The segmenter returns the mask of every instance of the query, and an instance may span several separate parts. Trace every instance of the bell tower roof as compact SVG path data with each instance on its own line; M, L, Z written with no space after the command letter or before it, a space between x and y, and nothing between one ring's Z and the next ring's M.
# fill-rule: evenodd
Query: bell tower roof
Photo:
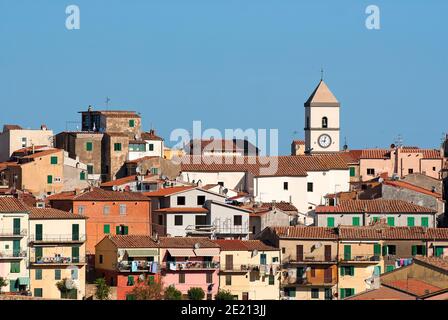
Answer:
M339 102L336 98L323 80L320 80L320 82L311 95L305 103L305 105L310 105L311 103L316 104L321 104L319 103L328 104L339 104Z

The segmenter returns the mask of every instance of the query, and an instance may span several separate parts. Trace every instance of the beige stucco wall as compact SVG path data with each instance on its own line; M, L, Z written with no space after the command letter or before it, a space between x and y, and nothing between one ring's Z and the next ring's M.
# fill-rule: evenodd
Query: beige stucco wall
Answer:
M13 152L24 147L29 147L33 145L38 146L53 146L53 139L52 141L53 134L53 130L27 129L22 129L20 130L11 130L7 132L0 134L0 162L7 161ZM24 146L22 143L22 138L26 138L26 142Z

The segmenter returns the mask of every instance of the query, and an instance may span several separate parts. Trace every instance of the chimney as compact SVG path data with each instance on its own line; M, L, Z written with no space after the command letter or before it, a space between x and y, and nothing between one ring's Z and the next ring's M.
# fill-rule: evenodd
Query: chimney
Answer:
M41 130L46 131L47 130L47 126L44 124L42 124L40 128Z

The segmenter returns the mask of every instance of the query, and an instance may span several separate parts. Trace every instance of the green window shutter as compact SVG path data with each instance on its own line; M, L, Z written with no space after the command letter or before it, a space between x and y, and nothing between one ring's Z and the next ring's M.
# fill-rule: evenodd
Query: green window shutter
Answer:
M92 142L86 142L86 151L91 151L93 150L93 146Z
M35 279L38 280L42 280L42 269L36 269L35 272Z
M429 218L427 217L422 217L421 220L421 226L426 227L430 226L429 225Z
M75 262L79 262L79 247L72 247L72 261Z
M10 273L20 273L20 262L11 262L10 267Z
M344 260L351 260L351 245L344 245Z
M407 220L407 226L412 227L415 225L415 218L413 217L408 217Z
M267 263L267 259L266 254L260 254L260 264L262 265L266 265Z
M386 265L386 272L389 272L394 270L396 268L392 265L388 265L387 267Z
M124 226L124 235L127 235L128 233L128 226Z
M37 297L43 297L43 289L41 288L34 288L34 296Z
M18 280L14 279L15 280L10 280L10 292L17 292L18 290Z
M380 256L381 254L381 245L379 244L374 244L374 255L376 256Z
M275 281L275 279L274 275L269 275L269 285L274 285Z
M58 159L57 156L53 156L49 159L51 159L51 164L53 164L53 165L58 163Z
M53 180L53 176L51 175L47 175L47 182L48 184L52 184Z
M345 289L340 289L340 298L343 299L345 298L346 294Z
M334 227L334 217L327 217L327 227Z
M72 240L75 241L79 241L79 224L73 224L72 227Z
M121 143L114 143L114 151L121 151L122 147Z
M117 235L120 234L120 226L116 226L116 233Z
M134 277L131 275L129 275L128 278L127 285L130 286L134 285Z
M414 256L417 254L417 246L416 245L412 245L411 253L413 257Z
M35 227L35 234L36 232L35 238L36 236L35 240L39 240L38 241L43 239L43 225L41 224L36 224Z
M110 225L108 224L106 224L103 226L103 230L104 234L109 234L110 232Z
M435 247L435 256L438 257L443 256L443 254L444 248L442 247Z
M379 276L381 273L381 266L375 266L374 269L374 274L375 276Z
M354 266L350 266L350 275L353 276L354 276L355 272L355 267Z
M131 119L129 121L129 127L134 127L135 125L135 120Z
M340 267L340 274L341 276L345 276L345 267L341 266L343 267Z
M155 280L154 281L154 276L149 276L148 279L148 284L154 284Z
M388 254L388 250L386 245L385 244L382 248L382 255L385 256Z
M93 165L87 165L87 173L89 174L93 174L93 169L94 169Z
M59 269L55 269L55 280L61 280L61 270Z
M352 220L352 225L355 226L360 226L360 218L358 217L353 217Z
M423 256L426 256L427 252L426 247L424 244L422 247L422 252Z
M387 224L390 226L395 226L395 218L393 217L388 217L387 220Z
M350 177L354 177L355 175L355 167L350 167Z
M356 289L352 288L350 290L350 296L354 295L355 294L355 290Z
M86 180L86 175L84 171L81 171L80 174L80 180Z
M43 255L43 247L36 247L35 250L35 257L36 261L38 261L42 259Z
M20 218L14 218L13 221L13 234L16 235L20 235L21 227L21 222Z
M20 240L13 240L13 256L16 257L20 256Z

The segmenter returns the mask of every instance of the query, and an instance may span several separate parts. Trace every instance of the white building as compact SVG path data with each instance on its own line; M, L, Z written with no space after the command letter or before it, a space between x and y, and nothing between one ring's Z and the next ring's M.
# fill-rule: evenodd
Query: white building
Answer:
M163 157L164 153L164 139L156 135L154 130L152 129L148 132L143 132L140 137L141 139L129 141L128 161L139 159L145 157Z

